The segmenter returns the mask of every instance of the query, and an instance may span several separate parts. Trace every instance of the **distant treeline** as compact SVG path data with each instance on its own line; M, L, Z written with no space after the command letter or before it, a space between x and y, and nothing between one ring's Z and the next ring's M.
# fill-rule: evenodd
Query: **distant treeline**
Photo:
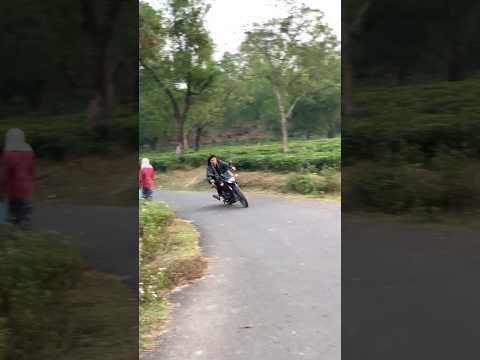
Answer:
M0 2L0 30L2 34L0 45L0 68L0 115L6 117L29 113L53 114L66 113L87 113L90 125L95 125L120 104L132 104L132 111L136 111L138 66L137 62L138 44L138 19L136 15L137 3L124 0L78 0L70 1L53 0L45 1Z

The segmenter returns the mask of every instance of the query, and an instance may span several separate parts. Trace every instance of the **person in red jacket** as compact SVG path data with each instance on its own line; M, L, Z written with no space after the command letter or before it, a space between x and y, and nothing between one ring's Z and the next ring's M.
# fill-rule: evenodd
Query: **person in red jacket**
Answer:
M149 159L145 158L142 161L141 168L139 174L139 187L142 191L142 195L144 199L149 199L153 196L154 176L154 169L150 163Z
M34 153L30 145L25 142L25 136L22 130L14 128L7 131L5 138L4 149L1 164L2 179L1 183L2 191L7 201L10 220L13 224L26 225L31 224L32 206L33 180L34 172Z

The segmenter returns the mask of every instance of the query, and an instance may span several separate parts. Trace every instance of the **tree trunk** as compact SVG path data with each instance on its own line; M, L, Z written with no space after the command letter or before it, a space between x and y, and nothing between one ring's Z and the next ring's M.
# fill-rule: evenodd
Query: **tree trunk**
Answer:
M407 75L407 68L408 68L407 64L403 63L399 65L398 64L396 77L397 83L397 85L403 85L405 82Z
M103 115L103 107L104 109L102 95L97 91L94 96L89 102L87 109L87 124L90 129L95 129L99 124L99 120Z
M452 44L452 47L448 67L448 81L461 81L466 79L465 53L465 48L460 44Z
M336 134L336 130L333 124L329 126L327 132L327 138L334 138Z
M176 156L178 157L183 155L184 149L184 118L181 116L177 115L175 118L176 126Z
M138 63L138 59L136 56L132 61L131 65L129 67L130 69L129 74L130 72L131 88L131 92L133 101L132 104L134 113L139 111L139 76Z
M189 141L189 132L185 131L184 132L184 138L183 142L185 151L187 148L188 150L190 146Z
M87 122L90 127L94 128L100 125L100 121L111 109L113 105L113 91L114 87L112 66L111 68L108 63L108 52L111 41L116 20L123 2L123 0L111 1L107 10L105 19L102 26L98 19L99 15L98 10L95 8L93 0L82 0L82 15L83 27L87 32L94 47L94 54L96 55L94 72L95 80L95 87L93 96L89 103L87 110Z
M111 113L115 107L116 102L115 83L115 79L114 75L117 67L111 64L106 64L105 83L105 109L107 114Z
M288 152L288 118L285 109L283 101L283 97L281 93L277 87L273 85L273 90L275 94L277 100L277 104L280 116L280 120L282 136L283 152Z
M199 150L200 146L200 142L203 129L202 127L197 127L195 128L194 143L194 150L197 151Z
M341 78L342 82L341 86L342 98L342 113L345 115L349 115L353 113L354 109L353 98L352 94L353 90L353 68L351 56L351 44L350 33L347 26L346 21L342 21L342 45L341 64L342 74Z
M109 112L109 86L113 86L111 82L109 71L107 64L107 43L97 40L95 54L96 52L95 81L95 88L93 96L89 103L87 113L87 121L90 128L93 129L99 126L103 117Z

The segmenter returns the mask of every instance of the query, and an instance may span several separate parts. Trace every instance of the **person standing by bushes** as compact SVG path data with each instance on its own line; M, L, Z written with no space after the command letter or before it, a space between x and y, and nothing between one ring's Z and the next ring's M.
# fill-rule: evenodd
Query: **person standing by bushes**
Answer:
M151 199L153 194L154 178L154 170L148 158L142 158L141 168L139 174L139 187L142 192L142 197L145 199Z
M22 130L15 128L7 131L5 138L4 148L1 167L2 171L1 182L2 189L1 193L5 194L8 205L9 220L14 224L21 225L31 225L33 183L34 169L34 153L31 147L25 140L25 135Z

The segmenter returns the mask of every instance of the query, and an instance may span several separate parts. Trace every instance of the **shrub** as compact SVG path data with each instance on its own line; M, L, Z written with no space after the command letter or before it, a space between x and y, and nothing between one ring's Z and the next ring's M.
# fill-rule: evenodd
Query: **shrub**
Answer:
M317 187L316 183L311 175L294 175L288 180L287 187L288 190L294 192L302 194L310 194L316 191Z
M287 183L287 191L306 195L309 194L315 194L334 193L340 191L340 173L334 169L330 169L325 175L319 175L307 173L301 174L296 174L289 177Z
M325 180L325 185L323 189L320 190L324 192L331 193L340 192L341 188L341 174L337 169L330 167L326 167L320 171L320 176L322 176Z
M429 212L438 211L439 209L461 211L474 210L480 203L480 167L479 163L442 155L436 158L431 167L405 165L396 167L373 163L366 166L358 166L355 172L348 171L349 175L345 177L348 187L348 194L343 197L346 208L369 208L388 213L400 213L419 208Z
M232 160L239 169L246 170L274 171L278 172L301 171L308 169L318 171L325 167L332 167L338 169L340 165L340 138L333 139L301 140L290 141L290 149L289 153L283 153L280 143L232 145L214 146L215 145L206 146L197 152L188 149L181 158L177 159L174 152L149 152L141 154L141 157L147 157L151 159L152 166L158 171L163 171L180 168L198 167L206 164L206 160L210 154L214 153L224 160Z
M148 266L162 249L166 250L168 247L168 237L166 233L166 228L174 218L174 214L167 206L152 202L145 202L140 205L139 242L139 253L140 281L139 285L140 301L143 303L148 303L160 298L160 292L165 288L164 273L156 267Z
M0 327L0 353L3 358L22 359L31 358L39 359L54 355L58 349L48 348L48 344L61 344L69 324L69 309L65 301L66 292L75 287L80 278L83 268L81 259L59 239L52 239L52 236L12 230L0 229Z
M363 206L377 209L387 213L398 213L410 209L414 203L415 199L413 195L413 185L409 176L410 174L405 167L397 168L381 167L373 165L368 168L358 177L350 180L353 182L353 191Z

